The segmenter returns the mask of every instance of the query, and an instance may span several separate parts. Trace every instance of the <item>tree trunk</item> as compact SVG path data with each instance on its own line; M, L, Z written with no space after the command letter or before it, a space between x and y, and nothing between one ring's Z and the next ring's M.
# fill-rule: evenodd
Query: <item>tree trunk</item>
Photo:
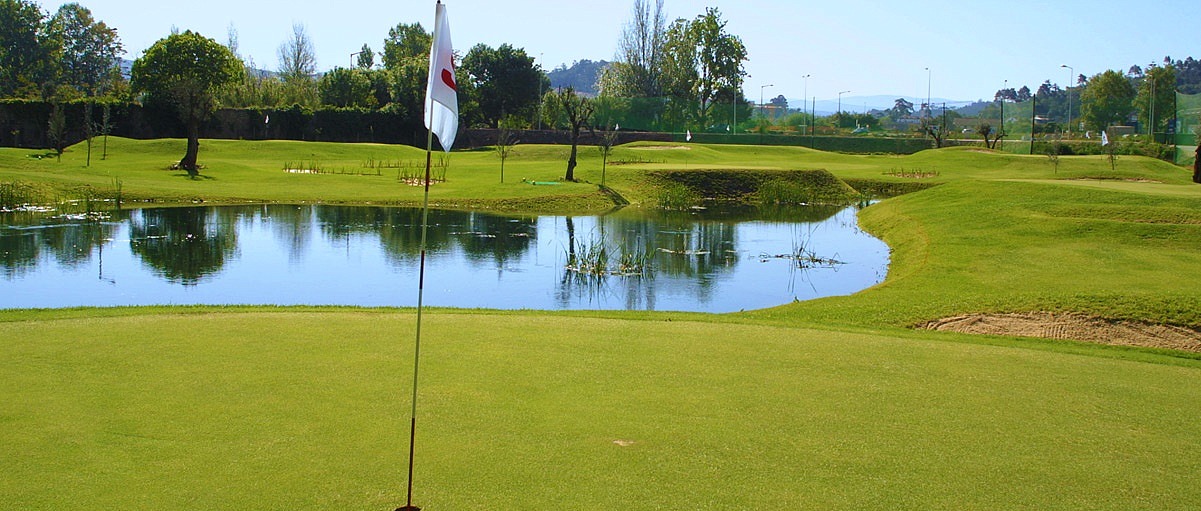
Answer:
M1193 178L1193 182L1196 183L1201 184L1201 140L1197 143L1199 144L1195 153L1194 171Z
M575 181L574 174L574 170L577 165L578 142L580 134L580 128L577 126L572 128L571 137L571 147L565 179L567 181Z
M194 118L189 120L187 130L188 134L187 149L184 158L179 162L179 166L188 172L189 176L193 178L199 176L197 161L199 146L199 120Z

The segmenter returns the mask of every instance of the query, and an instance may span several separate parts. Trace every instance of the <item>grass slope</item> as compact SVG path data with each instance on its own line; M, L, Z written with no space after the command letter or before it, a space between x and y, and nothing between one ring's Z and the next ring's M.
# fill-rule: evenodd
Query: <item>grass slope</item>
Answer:
M1201 506L1201 438L1194 433L1201 414L1201 362L1184 354L1059 342L910 331L906 325L959 313L1058 309L1200 327L1201 291L1193 274L1201 260L1201 190L1181 168L1144 158L1123 158L1115 171L1100 157L1064 157L1057 172L1044 158L955 149L900 156L852 156L789 148L632 144L616 149L607 184L637 204L656 196L646 172L664 169L826 169L841 178L907 183L901 172L936 173L937 187L881 202L862 211L861 224L894 248L887 281L861 293L733 315L643 313L436 311L425 316L416 503L428 509L729 509L1185 509ZM408 310L197 308L0 311L0 429L0 508L55 509L80 505L125 509L392 509L403 499L414 316ZM378 149L376 159L419 158L422 153L397 146L205 141L201 155L208 178L194 181L164 169L183 147L179 141L117 141L109 161L84 169L77 145L61 162L28 158L29 151L0 149L0 182L19 180L58 190L109 186L118 175L127 194L148 198L405 203L420 193L385 176L284 174L282 164L312 157L327 166L350 165ZM600 209L595 185L500 185L495 155L454 153L450 183L436 187L437 201L517 208L546 203ZM561 173L564 147L519 146L505 174L549 181ZM599 182L600 160L585 149L580 178Z

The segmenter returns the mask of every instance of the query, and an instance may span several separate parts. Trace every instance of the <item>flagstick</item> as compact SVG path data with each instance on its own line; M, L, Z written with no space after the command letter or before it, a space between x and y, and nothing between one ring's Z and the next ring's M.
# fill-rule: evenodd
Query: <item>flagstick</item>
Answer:
M429 129L427 136L427 157L425 175L420 244L419 281L417 309L416 337L415 344L413 378L413 386L409 451L406 506L395 511L418 511L421 509L412 505L414 462L414 454L418 389L418 377L421 337L421 331L423 307L423 296L428 225L429 193L431 178L432 150L433 130ZM429 125L433 126L433 108L429 113L430 120Z

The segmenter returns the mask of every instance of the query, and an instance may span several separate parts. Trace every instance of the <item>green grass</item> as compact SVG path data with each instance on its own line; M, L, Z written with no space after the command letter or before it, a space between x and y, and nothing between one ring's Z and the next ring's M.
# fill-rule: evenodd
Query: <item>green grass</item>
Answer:
M425 324L417 456L416 502L428 509L588 509L599 507L649 509L1180 509L1200 503L1201 442L1194 433L1201 414L1201 363L1167 358L1131 360L1017 346L987 346L944 335L885 335L693 321L611 319L526 313L433 313ZM398 311L150 310L93 317L68 310L0 323L4 425L1 497L10 509L53 509L78 505L123 509L390 509L402 503L414 315Z
M1188 509L1201 506L1201 435L1201 360L1192 354L1061 341L975 336L909 330L914 323L969 312L1065 311L1201 328L1201 190L1183 169L1150 159L1123 157L1114 172L1102 157L1063 157L1057 173L1045 158L953 149L898 156L837 155L796 148L636 144L619 147L608 170L608 185L637 205L651 202L659 192L645 175L661 169L826 169L841 178L941 185L868 206L859 222L893 247L888 279L864 292L730 315L637 312L431 311L424 322L415 503L427 509L1040 509ZM403 504L415 316L408 310L293 308L155 308L0 311L0 508L392 509ZM421 193L384 176L284 174L283 162L314 159L329 167L365 159L419 158L422 152L395 146L204 141L201 154L206 180L164 170L183 143L110 141L110 160L84 170L77 145L60 162L28 159L29 152L0 148L0 182L22 181L65 193L78 186L103 187L119 174L125 193L143 198L408 203ZM488 152L454 153L449 183L434 188L440 204L601 210L607 200L596 192L600 158L585 148L578 184L547 187L499 183L499 162ZM506 165L506 176L550 181L562 173L563 147L519 146ZM900 169L938 174L921 180L894 177Z

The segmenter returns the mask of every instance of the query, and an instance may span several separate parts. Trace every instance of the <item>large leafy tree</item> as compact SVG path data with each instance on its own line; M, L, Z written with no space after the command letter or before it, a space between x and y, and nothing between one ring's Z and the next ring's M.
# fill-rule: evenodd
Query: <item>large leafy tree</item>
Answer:
M61 47L49 32L46 17L36 3L28 0L0 0L0 97L36 97L40 92L41 85L51 80L56 68L55 64Z
M215 94L223 87L241 80L245 72L242 62L225 46L197 33L188 31L171 35L154 43L133 65L131 86L135 92L145 93L154 101L164 101L173 104L186 127L188 139L186 153L178 165L194 177L200 173L197 163L200 124L212 114L216 107Z
M389 30L388 38L384 40L383 64L390 81L391 101L387 108L402 114L407 123L421 124L424 106L429 54L433 35L426 32L419 23L409 24L400 24ZM474 82L461 65L455 65L456 79L459 105L460 121L461 126L472 126L479 122Z
M118 64L118 58L125 53L116 30L107 26L104 22L95 20L90 10L77 3L69 3L61 6L49 22L49 30L55 39L61 43L61 72L60 77L63 83L73 87L87 95L94 95L105 92L109 88L112 71Z
M1171 65L1163 66L1149 66L1145 71L1133 102L1135 107L1138 111L1140 125L1151 126L1152 130L1162 132L1174 115L1177 74L1175 67Z
M694 89L701 104L701 112L705 115L709 106L721 91L731 91L731 100L738 100L746 72L743 67L743 62L747 60L747 51L740 38L725 31L726 21L722 20L720 12L715 8L708 8L707 12L694 20L690 29L698 46L698 80Z
M463 59L462 67L472 78L476 88L480 113L487 124L494 127L498 126L500 121L509 116L530 117L538 104L540 91L550 89L549 78L535 65L533 57L526 54L525 50L506 44L494 49L482 43L473 47Z
M318 84L322 104L340 107L351 107L372 108L376 106L376 98L370 72L360 68L348 69L339 67L322 76Z
M1081 116L1088 129L1103 130L1108 126L1122 123L1132 111L1132 102L1135 93L1133 85L1122 73L1112 70L1108 70L1089 79L1081 95Z
M664 46L663 79L664 89L671 94L682 94L687 90L690 98L698 104L697 117L707 119L714 104L723 98L729 101L741 101L741 87L746 73L742 64L747 60L747 50L740 38L727 32L719 10L715 8L708 8L705 14L697 16L693 21L677 20L666 32Z
M420 23L406 24L402 23L393 28L389 29L388 36L384 42L382 60L385 69L394 70L410 64L415 60L419 62L428 59L429 51L432 44L432 33L426 32Z

